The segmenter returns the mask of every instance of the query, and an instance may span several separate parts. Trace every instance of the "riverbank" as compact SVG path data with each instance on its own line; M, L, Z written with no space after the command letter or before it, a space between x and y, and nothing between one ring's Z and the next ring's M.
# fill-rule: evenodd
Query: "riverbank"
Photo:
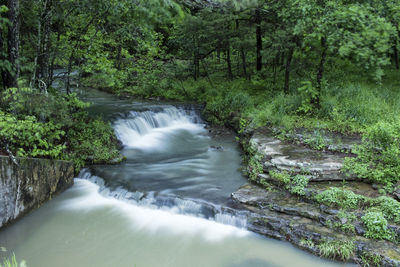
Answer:
M355 176L349 176L342 171L345 158L353 155L347 153L326 150L322 151L314 150L303 144L295 144L278 139L269 128L258 128L243 144L251 156L248 167L250 184L242 187L236 192L232 194L233 199L243 204L246 209L256 214L250 217L250 229L261 234L282 240L287 240L298 247L314 254L333 259L354 262L364 266L400 266L400 255L399 244L400 228L398 217L399 203L395 200L396 194L388 194L379 189L378 184L372 184ZM373 217L374 222L370 222L370 216L377 215L376 210L386 212L385 217L392 217L387 222L385 218ZM350 149L354 146L354 142L341 143Z

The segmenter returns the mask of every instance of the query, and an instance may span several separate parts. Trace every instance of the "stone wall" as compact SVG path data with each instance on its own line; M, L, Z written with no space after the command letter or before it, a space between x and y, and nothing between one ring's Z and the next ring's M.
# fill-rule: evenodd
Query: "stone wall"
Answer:
M12 163L8 157L4 156L0 156L0 228L1 228L22 216L32 210L39 207L45 202L49 200L55 195L65 190L73 184L74 170L73 163L66 161L59 161L46 159L24 158L17 158L19 166Z

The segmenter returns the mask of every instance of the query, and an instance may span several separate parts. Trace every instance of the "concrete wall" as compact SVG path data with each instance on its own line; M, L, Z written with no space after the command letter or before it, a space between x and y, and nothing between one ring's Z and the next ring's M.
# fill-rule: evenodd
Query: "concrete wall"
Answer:
M73 163L66 161L59 161L46 159L24 158L17 158L19 166L14 164L5 156L0 156L0 228L8 224L34 209L39 207L45 202L51 199L54 195L63 191L73 184L74 170Z

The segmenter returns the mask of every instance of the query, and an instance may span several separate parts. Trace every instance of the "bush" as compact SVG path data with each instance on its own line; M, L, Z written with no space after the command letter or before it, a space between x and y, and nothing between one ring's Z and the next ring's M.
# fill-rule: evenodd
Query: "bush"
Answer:
M289 191L290 193L295 194L300 196L304 196L305 194L305 189L307 186L309 182L309 178L305 177L307 176L299 175L291 176L288 172L282 171L284 172L272 171L269 173L271 177L272 178L276 180L285 186L285 189Z
M400 140L400 120L396 120L394 123L380 122L370 127L368 127L363 137L362 144L356 148L354 152L357 156L356 158L347 158L345 161L345 165L344 169L355 174L359 177L383 184L390 185L400 180L400 148L399 144Z
M235 116L239 117L243 111L251 105L251 101L250 97L247 93L240 91L229 91L221 94L207 102L207 104L204 110L204 114L212 123L219 124L223 124L228 121Z
M369 211L361 218L363 222L367 229L366 234L365 232L365 237L369 238L378 239L382 239L393 240L394 238L394 233L390 230L388 228L388 223L384 216L382 212L376 211Z
M12 88L7 90L0 95L0 101L1 107L8 112L0 111L0 144L4 150L7 143L10 150L18 156L43 157L57 159L66 159L74 161L78 170L86 163L108 163L119 156L117 139L111 126L99 119L91 119L85 109L90 105L79 100L75 94L66 95L58 93L44 94L29 88Z
M358 195L353 192L349 190L342 189L335 187L331 187L331 188L322 192L318 193L315 197L316 201L325 205L330 206L334 206L339 208L350 209L356 209L359 205L363 198L362 196Z
M287 189L293 194L304 196L305 194L305 188L308 184L309 180L306 176L301 175L297 175L293 177L292 176L291 182L287 185Z
M14 152L17 156L26 157L42 157L59 158L62 152L66 147L62 142L62 138L65 134L60 125L53 124L52 122L45 123L37 122L36 118L32 116L26 116L25 119L19 120L12 115L0 111L0 141L3 146L7 144L10 150Z
M112 127L108 124L98 119L96 120L89 119L84 117L71 128L68 132L68 137L69 141L68 150L69 154L65 158L74 161L76 168L80 169L82 167L87 163L93 164L106 163L111 161L114 159L119 157L119 152L117 149L118 145L118 141L114 134Z
M392 198L384 196L383 196L374 200L376 207L376 208L382 212L387 220L392 221L396 223L400 223L400 202L399 202Z

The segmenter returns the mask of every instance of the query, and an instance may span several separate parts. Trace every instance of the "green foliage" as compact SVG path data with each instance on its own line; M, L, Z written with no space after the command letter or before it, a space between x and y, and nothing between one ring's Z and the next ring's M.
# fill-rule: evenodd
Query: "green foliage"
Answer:
M356 251L356 247L353 241L351 240L327 240L323 242L322 242L317 246L320 252L320 255L327 258L336 259L340 259L344 261L350 260L349 259L353 256L354 256Z
M357 218L354 214L348 211L346 211L340 210L337 216L339 220L339 221L334 223L333 226L347 233L355 233L355 227L353 223Z
M361 264L363 267L376 266L381 266L382 258L381 256L376 254L366 252L362 252L364 253L360 256L361 260Z
M14 253L10 260L8 259L4 260L2 264L0 261L0 267L27 267L25 260L20 263L18 263L17 259L16 261L16 257Z
M307 145L311 147L313 149L319 150L323 150L328 144L328 143L325 137L325 131L323 130L316 129L310 134L305 135L303 142Z
M0 111L0 138L4 146L4 141L8 144L10 149L15 152L17 156L26 157L45 157L56 158L60 157L62 152L66 147L62 142L62 138L65 134L60 125L56 125L51 122L45 123L37 122L36 118L32 116L28 116L24 119L20 120L10 114L5 113Z
M233 91L229 90L208 101L206 106L204 110L204 113L210 121L217 124L221 124L226 121L234 117L238 117L242 111L251 105L251 100L248 94L244 92L240 91Z
M85 165L85 163L95 164L111 162L113 160L119 157L119 152L117 149L118 142L114 134L114 132L111 126L103 121L98 119L94 120L83 117L79 121L75 122L75 125L68 131L69 143L68 149L69 153L66 158L70 160L74 161L76 168L79 169Z
M314 248L315 247L315 243L310 239L301 239L300 241L300 245L303 246L311 248Z
M342 189L335 187L331 187L331 188L322 192L318 193L315 197L316 201L325 205L330 206L338 207L346 209L356 209L364 198L362 196L358 195L351 191L350 190Z
M368 127L364 135L362 144L355 149L356 158L347 158L345 162L345 170L355 173L358 177L370 180L371 181L389 185L399 181L400 173L400 149L399 145L400 129L400 121L398 119L390 123L383 121Z
M287 190L291 193L296 195L303 196L305 195L305 189L307 186L309 182L309 178L303 175L299 175L291 176L288 172L284 171L281 172L277 171L270 171L270 176L284 185Z
M292 176L291 182L287 185L287 189L293 194L304 196L305 194L305 187L307 187L309 180L306 176L301 175L297 175L293 177Z
M385 218L390 221L392 221L396 223L400 223L400 202L399 202L394 199L390 197L384 196L382 196L378 198L373 200L373 204L376 209L383 213Z
M263 172L262 158L263 160L262 154L257 151L256 147L250 144L245 149L247 154L245 158L246 163L247 167L246 168L246 172L248 176L250 181L257 181L258 175Z
M308 81L304 81L300 83L302 86L298 88L298 91L301 98L301 105L297 110L298 113L304 114L308 114L315 110L315 102L318 98L319 96L319 92L314 86L313 88L312 82Z
M388 228L388 223L384 216L382 212L376 211L369 211L361 218L367 230L365 234L367 238L393 240L395 236L394 232L389 229Z
M269 173L271 177L272 178L280 182L285 185L289 184L291 181L291 177L289 173L285 171L280 172L278 171L270 171Z
M0 103L3 109L10 113L0 111L0 137L2 148L7 144L10 150L18 156L27 157L42 157L73 160L78 171L86 163L108 163L119 156L118 143L113 130L109 124L97 119L90 118L85 110L90 105L79 100L75 94L63 95L58 93L50 94L44 94L29 88L9 88L1 94Z

